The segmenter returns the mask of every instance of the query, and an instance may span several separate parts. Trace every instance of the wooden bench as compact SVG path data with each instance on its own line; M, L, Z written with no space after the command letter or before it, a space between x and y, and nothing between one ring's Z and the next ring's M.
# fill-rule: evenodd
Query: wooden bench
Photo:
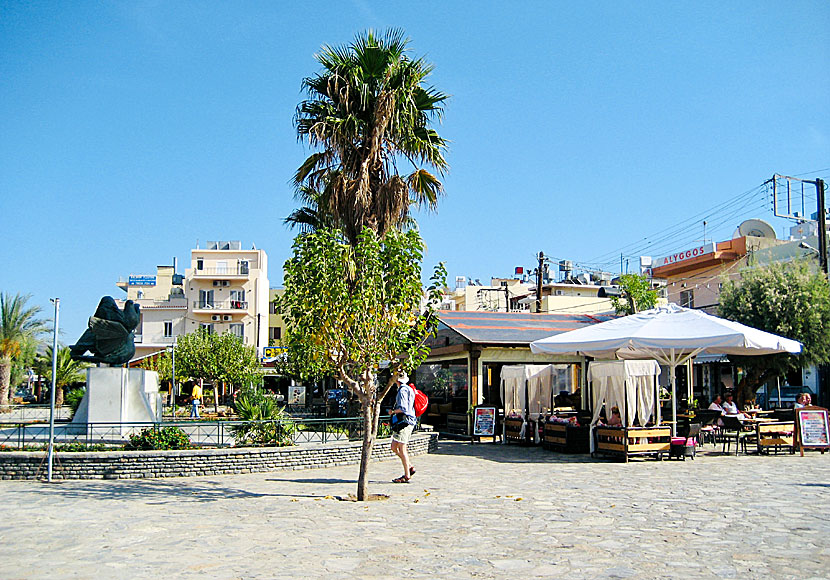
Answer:
M601 426L595 429L595 453L623 457L626 463L633 456L653 455L659 460L663 459L663 454L669 454L671 445L671 427L629 427L631 428Z
M795 427L794 422L777 422L773 423L758 423L756 426L757 448L759 454L765 451L769 454L770 448L774 447L776 454L783 447L789 447L791 453L795 453L794 440L794 431Z

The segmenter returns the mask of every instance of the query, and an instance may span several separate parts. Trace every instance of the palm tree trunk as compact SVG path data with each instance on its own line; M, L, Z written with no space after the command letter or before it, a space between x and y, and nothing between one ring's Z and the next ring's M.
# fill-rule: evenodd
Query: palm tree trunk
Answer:
M64 390L62 386L57 386L55 393L55 407L57 408L61 407L64 403Z
M374 406L370 400L365 401L361 401L364 421L364 433L358 482L357 495L358 501L366 501L368 497L368 469L375 438L376 431L374 429L376 413L374 411Z
M0 406L7 406L9 402L9 388L11 369L11 361L4 359L0 361Z

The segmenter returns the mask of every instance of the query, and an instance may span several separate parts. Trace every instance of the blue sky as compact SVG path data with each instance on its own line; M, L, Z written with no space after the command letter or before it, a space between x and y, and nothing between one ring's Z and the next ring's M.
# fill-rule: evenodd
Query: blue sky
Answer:
M706 238L728 239L741 220L757 216L773 223L780 237L786 222L774 219L763 183L775 173L828 178L830 169L830 4L826 2L516 2L354 2L0 2L0 209L2 232L0 291L28 293L51 316L50 297L60 296L63 342L75 342L102 295L124 295L114 284L120 275L149 273L177 256L182 272L197 241L238 239L269 252L271 286L280 286L293 235L281 221L295 206L289 180L308 150L297 140L292 123L302 78L318 70L313 54L324 44L345 44L360 30L402 27L412 39L412 52L434 62L433 84L451 95L439 133L452 141L444 197L437 214L417 216L429 249L424 271L445 260L450 274L483 279L510 274L516 265L531 266L537 252L619 272L621 251L634 263L640 254L662 255L689 247L703 237L703 219L709 222Z

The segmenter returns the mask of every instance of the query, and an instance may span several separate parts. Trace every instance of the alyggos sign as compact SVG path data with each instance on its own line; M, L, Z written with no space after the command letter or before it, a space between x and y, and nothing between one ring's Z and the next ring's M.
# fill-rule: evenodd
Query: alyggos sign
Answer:
M660 267L699 257L711 253L715 252L715 246L712 242L704 245L659 258L655 262L654 267Z

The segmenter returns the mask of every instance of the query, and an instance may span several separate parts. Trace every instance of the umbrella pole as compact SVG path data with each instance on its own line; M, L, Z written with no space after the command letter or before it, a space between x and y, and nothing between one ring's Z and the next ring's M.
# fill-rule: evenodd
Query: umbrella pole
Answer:
M672 417L673 421L672 428L672 437L676 436L677 418L676 396L677 392L676 387L676 365L674 348L672 348L671 353L670 376L672 388Z

